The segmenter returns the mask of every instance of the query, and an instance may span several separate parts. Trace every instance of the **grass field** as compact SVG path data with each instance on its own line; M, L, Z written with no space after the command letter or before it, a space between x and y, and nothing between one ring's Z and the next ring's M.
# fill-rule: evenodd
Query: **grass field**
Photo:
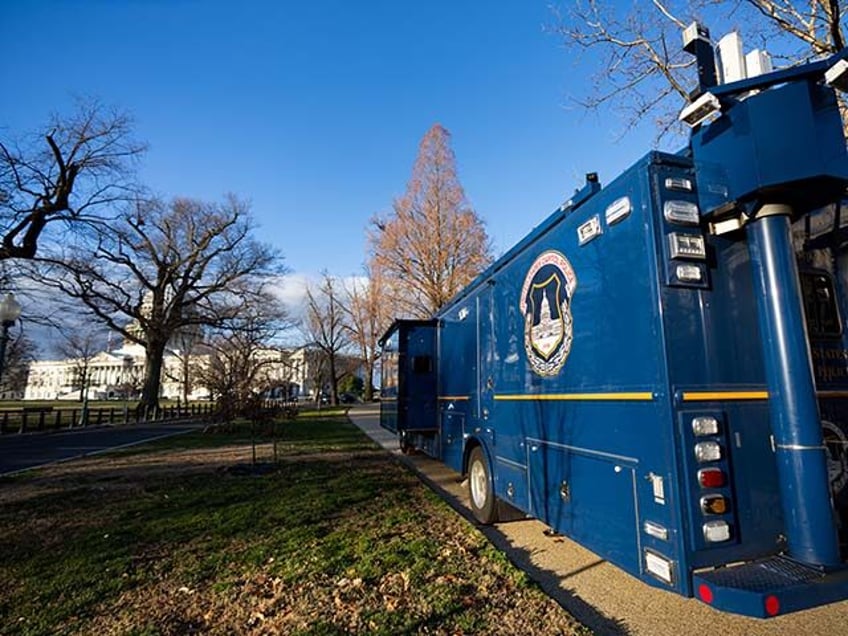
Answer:
M266 438L258 448L262 471L251 468L251 434L247 425L184 436L106 456L62 464L0 481L0 634L351 634L559 634L588 633L489 544L482 535L339 414L315 417L302 417L279 426L278 463L271 464L272 451Z

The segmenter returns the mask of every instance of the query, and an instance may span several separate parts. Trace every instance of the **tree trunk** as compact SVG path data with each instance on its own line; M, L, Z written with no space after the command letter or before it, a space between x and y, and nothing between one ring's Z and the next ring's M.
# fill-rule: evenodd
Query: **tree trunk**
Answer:
M372 360L365 358L365 371L364 394L364 400L368 402L372 401L374 393L373 376L375 364Z
M186 408L188 405L188 400L190 385L190 379L189 375L190 369L190 360L188 351L184 351L182 360L183 364L182 372L183 376L182 390L183 396L183 403Z
M336 373L336 361L335 354L331 353L329 356L329 366L331 385L331 403L334 407L339 405L338 387L338 381Z
M86 365L82 370L81 377L81 382L79 392L79 402L84 402L88 381L88 369Z
M161 380L162 365L164 354L165 342L155 339L149 338L145 348L146 356L145 378L140 401L138 407L145 417L150 417L159 406L159 395Z

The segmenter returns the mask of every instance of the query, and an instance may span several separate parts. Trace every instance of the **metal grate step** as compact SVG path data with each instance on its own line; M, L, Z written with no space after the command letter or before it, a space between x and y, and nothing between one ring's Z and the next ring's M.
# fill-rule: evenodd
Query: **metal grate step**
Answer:
M782 556L775 556L759 561L731 567L727 567L697 573L699 578L718 587L727 587L756 592L773 592L801 584L812 583L825 577L825 573L809 566L803 565Z

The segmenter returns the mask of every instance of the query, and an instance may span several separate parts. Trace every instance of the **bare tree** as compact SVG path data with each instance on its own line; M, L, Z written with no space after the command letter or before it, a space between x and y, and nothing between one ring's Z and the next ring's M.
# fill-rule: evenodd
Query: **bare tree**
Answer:
M314 400L316 405L320 408L325 398L329 401L330 397L325 395L325 387L331 386L331 380L329 374L329 369L328 360L324 352L312 343L306 345L307 353L309 360L307 368L308 372L308 378L307 382L311 384L314 389Z
M457 175L455 157L450 145L450 133L437 123L423 137L405 195L394 201L392 215L372 219L369 241L372 253L371 268L382 272L386 289L392 293L394 306L403 314L419 317L428 316L441 307L491 262L491 246L483 222L468 203Z
M76 112L66 117L55 115L42 132L17 140L0 140L0 260L12 258L33 259L45 229L58 221L76 227L97 219L100 212L133 195L137 189L131 182L133 161L144 151L144 146L132 139L132 122L127 114L107 108L98 102L79 102Z
M794 64L809 58L834 53L845 46L841 20L846 10L840 0L656 0L631 4L629 10L622 10L620 3L601 0L582 0L557 13L558 20L554 29L562 38L567 50L581 60L582 52L594 65L594 76L587 94L575 98L589 112L607 104L622 114L625 129L651 117L657 125L658 138L683 131L677 124L677 113L690 99L691 92L697 85L695 60L682 51L681 31L695 18L705 22L714 34L741 28L747 39L778 54L774 60L783 64Z
M216 327L204 346L210 351L208 362L193 364L197 382L207 387L218 402L223 417L228 421L239 415L251 415L261 394L277 385L285 372L285 354L271 344L275 338L289 323L283 306L269 294L261 294L238 313L228 318Z
M144 380L144 369L142 365L137 365L135 359L129 355L125 355L122 362L122 367L117 388L119 396L127 402L138 395L143 388Z
M103 339L98 332L90 328L73 328L62 333L62 341L57 346L57 350L62 357L70 361L73 369L73 388L79 389L79 402L84 401L89 383L89 370L92 360L102 349Z
M41 280L64 293L68 298L81 301L97 319L129 340L144 346L146 355L145 379L139 407L146 412L157 407L164 351L175 334L198 325L218 325L239 315L261 291L268 279L284 271L279 257L273 249L253 238L253 224L248 205L229 195L222 203L212 204L190 199L176 199L167 204L157 200L140 202L109 226L102 228L94 241L80 246L62 258L49 261L50 267L41 271Z
M332 405L338 405L338 382L345 373L349 372L342 363L342 354L350 347L350 333L347 321L347 313L338 283L334 277L324 272L322 280L316 290L307 285L306 294L305 327L309 343L320 349L326 379L330 387ZM322 386L318 385L318 397Z
M373 377L379 354L378 340L388 327L392 319L389 314L390 306L384 293L382 278L378 270L366 267L366 278L353 280L346 289L348 298L347 309L349 315L348 326L352 340L358 351L363 363L365 375L364 382L365 401L371 401L374 392Z
M846 9L841 0L808 0L804 2L797 0L737 0L736 5L746 5L758 13L763 25L761 33L779 36L788 36L795 45L789 60L795 62L800 59L836 53L845 47L842 22ZM710 4L718 6L719 0L710 0Z

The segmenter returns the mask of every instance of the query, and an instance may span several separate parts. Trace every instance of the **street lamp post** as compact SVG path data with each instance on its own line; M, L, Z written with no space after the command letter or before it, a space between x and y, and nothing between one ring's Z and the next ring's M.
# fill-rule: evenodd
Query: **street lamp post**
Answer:
M19 318L22 309L20 304L16 301L13 293L7 293L0 303L0 376L1 379L4 370L7 344L9 339L9 330Z
M123 359L122 373L124 400L124 424L127 424L129 419L129 391L132 369L134 365L134 361L132 357L126 354Z
M88 425L88 404L90 381L90 372L88 363L85 364L83 378L83 403L79 422L80 426L85 427Z

